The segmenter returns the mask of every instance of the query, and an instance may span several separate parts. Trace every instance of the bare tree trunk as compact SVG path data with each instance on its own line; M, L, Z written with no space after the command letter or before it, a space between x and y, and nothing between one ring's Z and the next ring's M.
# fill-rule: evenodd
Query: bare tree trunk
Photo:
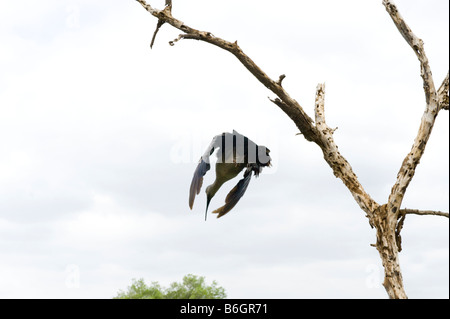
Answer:
M411 209L400 209L407 188L413 177L417 166L423 154L439 111L449 109L449 74L444 80L440 88L436 90L422 40L416 37L399 13L394 1L384 0L383 4L401 34L414 51L419 59L426 102L426 108L422 117L417 135L410 151L405 158L398 173L396 181L386 204L381 205L374 201L362 186L348 161L340 154L333 138L334 130L327 126L325 119L325 85L320 83L317 87L315 109L315 122L309 117L300 104L287 93L282 85L285 75L281 75L277 81L272 79L242 51L237 42L229 42L214 36L211 32L201 31L190 27L172 16L172 5L166 6L164 10L156 10L144 0L136 0L151 14L159 20L157 31L165 23L169 24L183 32L178 38L168 43L172 45L183 39L192 39L207 42L231 53L265 86L277 96L272 102L278 106L295 124L305 139L318 145L321 149L325 160L331 168L335 176L340 179L348 189L359 206L365 212L370 224L377 232L375 246L379 253L385 272L385 276L383 284L389 297L402 299L407 298L404 288L402 274L399 261L399 253L401 249L401 232L405 218L407 214L430 215L449 217L448 213L429 211L422 211Z
M385 278L383 284L389 297L392 299L406 299L407 297L403 284L403 280L399 260L399 234L396 230L397 221L389 218L387 210L387 205L383 205L378 208L372 221L377 231L376 238L377 240L375 245L380 255L385 273Z

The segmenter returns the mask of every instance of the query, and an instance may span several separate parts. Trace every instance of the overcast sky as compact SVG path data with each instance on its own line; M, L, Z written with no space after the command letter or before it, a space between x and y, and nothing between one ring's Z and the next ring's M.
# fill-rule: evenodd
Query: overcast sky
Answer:
M375 247L375 232L350 194L323 159L319 148L299 135L293 122L266 98L274 96L232 56L209 44L186 40L171 47L168 43L180 33L166 24L159 32L153 51L148 47L157 21L134 0L44 0L0 1L0 298L110 298L129 285L134 277L167 285L190 273L216 280L232 298L386 298L381 261ZM381 205L386 202L398 171L416 136L425 103L418 60L395 27L380 0L368 1L174 0L173 15L188 25L232 41L238 40L242 49L273 78L285 73L284 86L312 117L316 84L326 82L326 115L329 126L338 128L334 138L369 194ZM203 189L191 212L188 206L188 191L195 165L213 136L233 129L270 148L274 166L252 181L244 197L224 218L204 220L205 197ZM449 298L449 220L442 217L407 216L403 232L403 251L400 256L406 291L410 298ZM408 190L402 207L449 211L449 112L440 112L426 151ZM449 4L447 0L397 0L398 7L413 31L424 40L437 87L448 72ZM219 207L237 180L225 185L211 203L211 211ZM163 0L148 0L154 7L163 8ZM205 186L214 181L213 169L205 178Z

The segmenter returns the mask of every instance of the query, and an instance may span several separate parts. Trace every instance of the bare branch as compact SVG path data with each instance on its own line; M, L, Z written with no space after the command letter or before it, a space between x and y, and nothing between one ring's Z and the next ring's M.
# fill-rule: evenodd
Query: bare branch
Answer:
M412 214L426 216L424 215L440 216L444 217L449 218L449 213L437 211L426 210L408 209L401 209L400 212L401 215Z
M415 169L419 163L424 151L434 125L436 117L439 111L438 100L437 94L427 56L426 56L422 40L417 37L406 23L400 14L396 6L392 0L384 0L383 3L391 17L394 23L404 38L414 51L420 61L421 69L421 75L423 79L423 83L426 99L426 108L422 117L418 133L411 150L404 160L397 176L397 180L392 189L388 204L388 212L394 215L391 219L391 227L397 221L396 214L398 214L405 192L415 173Z
M315 120L317 129L321 135L322 143L323 145L322 150L326 161L333 170L335 176L341 179L350 191L358 204L366 213L369 218L370 223L373 228L372 221L373 213L379 205L367 194L362 186L359 182L357 177L352 168L345 158L341 155L335 142L333 136L333 134L336 129L332 129L326 124L325 115L325 84L319 84L316 91L315 108Z
M406 23L403 18L400 14L396 6L392 0L384 0L383 3L391 17L394 23L403 37L415 52L421 64L421 75L423 79L423 83L426 99L427 104L431 104L432 100L436 100L436 91L431 71L426 54L425 54L423 41L414 34L410 28Z
M411 214L419 215L423 216L427 215L438 216L442 216L448 218L449 218L449 213L446 213L438 211L434 211L426 210L427 211L412 209L401 209L399 212L399 220L396 227L395 233L396 243L398 248L398 252L402 252L402 238L400 233L403 228L406 215Z
M152 8L153 7L145 2L147 1L139 0L135 0L138 2L150 13L156 17L157 17L157 15L160 11L156 9Z
M438 96L439 109L449 110L449 73L447 73L447 75L437 92Z

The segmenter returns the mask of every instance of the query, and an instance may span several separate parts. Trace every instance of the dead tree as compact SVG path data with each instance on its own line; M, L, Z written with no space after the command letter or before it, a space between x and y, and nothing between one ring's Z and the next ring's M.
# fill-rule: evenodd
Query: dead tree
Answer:
M433 211L424 211L402 208L402 202L409 184L414 176L416 168L419 163L431 134L436 118L440 111L449 109L449 73L438 88L436 88L425 51L423 41L415 35L400 14L394 2L390 0L384 0L383 4L398 30L415 53L419 61L426 103L426 107L421 120L417 135L410 151L406 156L397 175L397 179L385 204L379 204L368 194L360 183L350 164L339 151L333 137L334 130L327 125L325 118L325 84L317 85L315 108L315 121L310 118L299 103L289 95L282 85L285 76L281 75L279 79L273 80L240 48L237 42L230 42L215 36L210 32L197 30L172 16L172 4L167 4L163 10L155 9L144 0L136 0L152 15L158 19L157 31L165 22L183 32L177 38L169 43L173 45L178 41L185 39L197 40L207 42L231 53L266 87L275 94L276 98L270 100L290 117L306 140L314 143L322 150L324 159L331 168L335 176L340 179L348 189L357 203L365 213L371 227L376 229L376 242L373 246L377 249L381 258L385 273L383 284L390 298L407 298L404 288L402 274L399 261L399 253L401 249L401 232L406 215L410 214L443 216L449 218L449 213Z

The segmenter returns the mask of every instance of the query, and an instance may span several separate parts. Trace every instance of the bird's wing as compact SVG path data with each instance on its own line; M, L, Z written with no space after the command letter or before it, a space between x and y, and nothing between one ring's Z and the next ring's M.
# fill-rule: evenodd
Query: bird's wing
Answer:
M216 148L221 147L222 139L222 135L215 136L202 157L200 159L196 169L194 173L190 188L189 201L189 206L192 210L194 204L195 196L199 194L203 183L203 177L210 168L210 162L209 158L213 153Z
M203 177L210 168L210 164L203 161L203 158L201 158L199 163L194 173L190 188L189 203L190 209L192 210L195 197L200 192L203 182Z
M251 179L252 170L248 167L244 174L244 178L240 180L236 186L231 190L227 196L225 201L225 205L214 211L213 210L213 214L218 214L217 218L221 217L227 213L235 206L245 193Z

